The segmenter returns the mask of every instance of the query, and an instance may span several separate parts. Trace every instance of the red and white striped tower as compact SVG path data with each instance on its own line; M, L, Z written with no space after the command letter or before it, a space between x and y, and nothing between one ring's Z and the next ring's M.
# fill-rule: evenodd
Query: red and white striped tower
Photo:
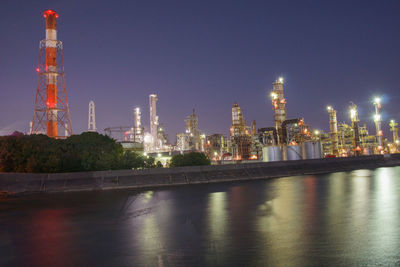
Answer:
M57 39L56 19L58 18L58 14L52 10L46 10L43 15L46 20L46 39L41 41L39 47L39 64L36 70L38 73L38 82L35 103L34 114L32 124L32 129L31 133L36 134L46 134L50 137L57 138L63 138L72 134L72 130L65 86L63 59L63 51L62 42ZM65 132L65 136L58 134Z

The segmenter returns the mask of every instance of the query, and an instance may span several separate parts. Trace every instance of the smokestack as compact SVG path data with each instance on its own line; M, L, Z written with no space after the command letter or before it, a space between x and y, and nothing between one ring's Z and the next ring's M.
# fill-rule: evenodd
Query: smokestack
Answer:
M44 12L44 17L46 21L46 41L45 39L46 61L47 78L47 83L46 104L48 108L47 111L47 135L50 137L57 137L58 133L57 132L57 71L57 36L56 19L58 18L58 14L52 10L48 10Z
M63 61L63 46L61 41L57 40L57 22L58 14L52 10L46 10L43 14L45 21L45 39L39 42L39 63L36 69L38 76L37 89L36 93L34 111L32 123L32 134L46 134L50 137L57 138L61 138L72 135L72 129L66 92ZM64 134L63 129L65 130L65 136Z

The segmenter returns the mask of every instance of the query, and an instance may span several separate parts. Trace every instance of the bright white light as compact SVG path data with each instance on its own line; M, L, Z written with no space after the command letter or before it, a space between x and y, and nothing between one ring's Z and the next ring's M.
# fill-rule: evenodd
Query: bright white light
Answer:
M279 79L278 79L280 83L283 83L284 80L283 77L279 77Z
M377 97L374 99L374 104L380 104L381 100L381 98Z
M379 114L375 114L374 117L374 121L381 121L381 116Z
M144 137L144 142L147 143L152 143L153 139L153 137L148 133L146 133Z
M350 115L353 120L356 116L356 112L357 113L356 109L352 108L354 109L350 109Z
M327 110L329 111L333 109L332 108L331 106L327 106Z
M274 92L271 92L271 97L273 100L277 99L278 95Z
M163 156L159 153L157 155L157 157L161 158L159 157Z
M315 135L319 135L320 134L319 130L315 130L314 133Z

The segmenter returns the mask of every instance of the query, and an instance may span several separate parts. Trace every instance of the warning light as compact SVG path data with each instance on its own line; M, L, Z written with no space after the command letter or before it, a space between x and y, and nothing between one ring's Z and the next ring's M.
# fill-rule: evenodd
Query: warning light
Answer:
M58 14L54 11L49 9L49 10L44 11L43 15L45 19L47 16L50 16L54 14L56 18L58 18Z
M36 72L40 72L40 68L38 66L36 69Z

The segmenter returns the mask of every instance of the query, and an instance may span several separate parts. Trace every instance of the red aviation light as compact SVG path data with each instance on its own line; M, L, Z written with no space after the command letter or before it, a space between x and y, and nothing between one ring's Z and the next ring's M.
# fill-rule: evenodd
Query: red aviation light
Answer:
M58 14L53 10L49 9L49 10L44 11L43 15L45 19L47 16L50 16L54 14L56 18L58 18Z
M40 68L38 66L36 69L36 72L40 72Z

